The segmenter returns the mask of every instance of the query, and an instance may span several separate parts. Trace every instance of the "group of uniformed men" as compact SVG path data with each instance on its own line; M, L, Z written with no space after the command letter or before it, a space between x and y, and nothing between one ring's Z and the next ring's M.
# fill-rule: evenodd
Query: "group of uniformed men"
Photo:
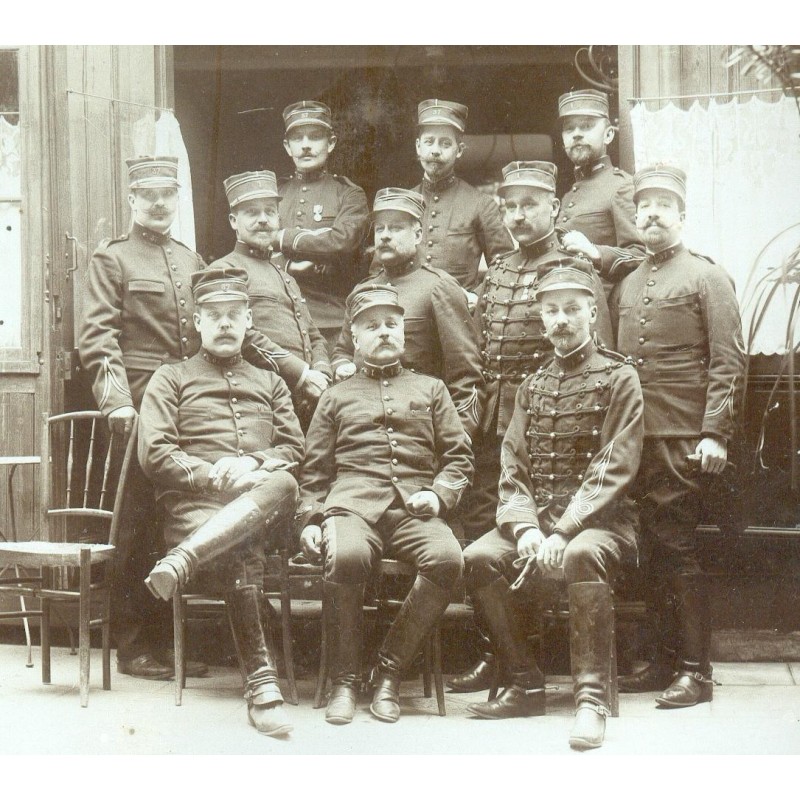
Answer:
M469 705L473 715L492 719L545 714L545 680L527 645L523 586L533 577L564 579L569 597L570 649L577 711L569 745L581 750L601 746L611 708L609 664L613 619L612 586L623 564L641 557L659 649L645 670L619 679L622 691L658 691L657 705L674 709L712 700L708 604L696 546L703 475L722 472L734 427L744 361L737 301L726 271L681 244L687 176L675 165L653 164L630 176L612 165L606 151L614 135L606 94L582 89L559 98L564 147L575 168L575 185L558 201L555 164L517 160L503 168L498 203L454 174L463 151L468 107L436 98L419 103L416 150L424 175L418 187L379 189L370 214L363 190L325 168L336 141L329 107L305 100L284 109L285 149L296 173L281 184L266 170L233 175L224 182L236 244L231 253L206 267L201 257L169 235L177 204L177 159L151 156L129 159L131 231L100 246L91 260L80 348L98 406L114 429L129 430L139 412L139 468L130 480L114 602L118 670L141 678L166 679L175 673L163 603L192 581L211 581L225 596L245 683L249 720L260 733L276 736L290 731L261 609L265 537L282 526L295 525L305 556L323 564L324 608L333 686L325 714L331 724L348 724L357 710L365 582L383 554L412 563L417 577L377 654L370 712L388 723L400 718L399 682L464 577L486 653L474 668L450 681L453 692L487 689L494 675L504 688L495 699ZM375 232L371 265L362 257L370 224ZM204 663L188 663L187 675L204 675Z

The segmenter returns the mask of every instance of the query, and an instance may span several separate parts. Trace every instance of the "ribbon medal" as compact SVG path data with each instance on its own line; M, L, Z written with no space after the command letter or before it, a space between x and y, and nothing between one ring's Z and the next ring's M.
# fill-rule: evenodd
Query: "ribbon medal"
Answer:
M322 215L323 207L320 203L313 206L312 214L313 212L313 220L316 222L322 222Z

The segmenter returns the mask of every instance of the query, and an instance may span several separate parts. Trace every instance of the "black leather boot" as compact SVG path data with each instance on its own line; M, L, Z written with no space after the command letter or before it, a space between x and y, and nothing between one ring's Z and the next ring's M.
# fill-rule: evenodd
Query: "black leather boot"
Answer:
M256 492L249 492L228 503L157 562L144 582L155 597L167 601L188 583L198 566L244 542L254 533L263 532L279 518L292 513L296 500L296 493L282 476L277 476L272 484L268 481ZM254 497L259 497L261 504L255 502Z
M493 651L493 644L484 629L486 624L482 618L479 609L475 606L475 628L483 651L478 661L469 669L459 675L451 677L447 682L448 688L454 693L465 693L489 690L497 679L499 663Z
M340 584L325 580L323 586L327 643L331 657L331 670L332 691L326 709L325 718L328 723L340 725L351 723L355 712L357 699L357 685L360 675L360 662L362 635L364 584Z
M419 650L425 638L442 616L450 601L450 592L418 574L414 583L387 634L378 654L378 662L373 681L375 688L370 710L375 717L385 722L396 722L400 716L399 696L400 678L402 671L408 667Z
M614 625L614 611L610 586L603 582L581 582L568 585L569 603L570 652L576 707L576 719L569 738L569 744L573 749L584 750L600 747L603 743L606 717L610 715L610 659Z
M681 631L679 671L672 683L655 701L658 706L664 708L678 708L689 707L712 700L713 690L712 671L710 661L710 627L707 580L705 574L679 574L675 576L675 592L677 599L677 616Z
M496 719L545 715L545 701L544 676L528 651L527 642L518 620L510 605L512 601L510 587L505 577L501 577L477 590L475 598L489 627L489 633L505 668L509 671L510 679L505 689L492 701L474 703L467 706L468 711L483 718Z
M277 673L274 660L267 646L260 613L260 588L254 585L244 585L226 594L225 600L234 641L245 683L244 697L247 701L249 722L263 735L280 736L289 733L293 728L283 707L283 700L277 680Z
M663 581L656 581L648 596L647 601L648 614L654 627L657 641L655 657L645 668L629 675L618 677L618 689L620 693L637 693L662 691L670 685L676 673L677 656L676 652L678 635L675 605L676 601L671 585Z

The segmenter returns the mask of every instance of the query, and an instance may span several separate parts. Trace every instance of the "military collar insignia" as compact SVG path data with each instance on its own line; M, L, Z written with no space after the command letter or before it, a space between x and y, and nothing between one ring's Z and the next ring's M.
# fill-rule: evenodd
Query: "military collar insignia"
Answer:
M437 181L430 181L425 175L423 178L423 186L424 190L432 192L442 191L452 186L456 180L455 173L448 176Z
M324 168L320 170L311 172L296 172L294 177L302 183L308 183L317 181L327 175L327 170Z
M395 377L401 373L403 368L401 363L398 361L391 364L380 366L370 364L365 362L361 370L366 375L371 378L376 379L391 377Z
M536 241L526 245L520 245L520 251L522 256L527 259L535 259L547 252L556 248L559 244L558 238L554 229L551 232L544 237Z
M224 368L229 368L238 365L243 359L241 353L228 357L218 357L212 354L204 348L201 348L202 357L209 363Z
M390 267L384 266L383 271L389 279L400 277L409 274L418 268L418 266L413 259L405 264Z
M243 242L237 240L234 248L234 252L243 255L248 256L261 261L269 261L272 254L271 248L264 250L259 248L255 248Z
M686 249L684 244L681 241L672 246L656 253L647 253L647 262L653 265L659 265L664 263Z
M565 355L561 355L554 351L555 363L561 370L566 371L573 370L589 358L596 351L596 346L593 340L590 336L584 343Z
M575 176L576 180L581 180L587 178L606 167L612 166L610 156L604 154L601 158L590 164L575 167Z
M168 232L164 234L152 231L134 222L132 232L146 241L160 246L164 246L170 242L171 238L170 233Z

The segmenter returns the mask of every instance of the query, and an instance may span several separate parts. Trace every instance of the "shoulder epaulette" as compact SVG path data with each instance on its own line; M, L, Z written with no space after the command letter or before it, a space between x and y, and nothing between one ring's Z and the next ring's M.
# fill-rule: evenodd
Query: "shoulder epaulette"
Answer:
M692 250L687 248L687 251L692 255L702 259L712 264L717 264L713 259L706 255L698 253Z
M124 234L117 237L103 239L98 245L98 249L102 247L102 248L106 248L111 245L117 243L129 240L129 234Z
M349 186L355 188L361 188L356 184L344 175L333 174L332 177L338 182L344 185Z
M635 364L634 360L630 357L606 347L603 345L598 343L596 346L598 352L604 356L616 361L633 365Z
M492 265L498 263L503 260L519 252L518 249L513 249L513 250L501 253L496 255L489 264Z

